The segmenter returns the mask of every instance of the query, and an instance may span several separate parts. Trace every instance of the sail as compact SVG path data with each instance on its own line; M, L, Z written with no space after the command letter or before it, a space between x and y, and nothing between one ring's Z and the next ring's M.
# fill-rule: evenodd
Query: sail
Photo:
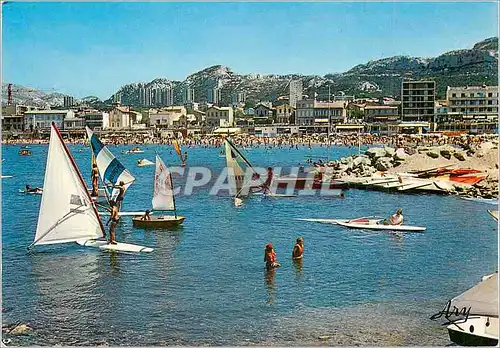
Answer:
M225 139L225 148L226 164L228 171L228 180L231 187L231 194L237 197L244 195L248 195L248 190L243 190L241 189L251 181L245 182L245 172L242 166L246 166L247 168L254 169L250 163L232 143L227 139Z
M88 137L90 140L92 152L95 158L101 179L106 184L118 185L123 180L126 191L136 178L118 161L118 160L104 144L95 136L90 128L86 127ZM115 200L120 190L114 188L111 193L111 200Z
M36 232L33 245L52 244L70 242L85 239L96 239L104 236L104 229L89 195L80 173L62 139L56 127L52 125L44 182L44 191L42 196Z
M180 146L176 138L175 140L174 138L173 142L173 146L180 159L183 164L184 162L184 160Z
M171 174L160 157L156 154L156 166L154 182L154 189L152 202L153 210L175 210L175 206L173 189L172 185Z
M470 315L481 315L498 317L498 273L495 273L494 275L483 281L461 294L451 300L451 306L454 306L460 309L464 307L469 308L470 306Z

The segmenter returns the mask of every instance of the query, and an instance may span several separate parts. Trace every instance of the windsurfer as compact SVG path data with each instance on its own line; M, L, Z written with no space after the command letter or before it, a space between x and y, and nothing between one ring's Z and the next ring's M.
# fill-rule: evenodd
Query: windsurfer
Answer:
M118 213L119 209L117 203L114 201L110 201L111 210L111 214L109 219L106 224L107 226L111 221L111 225L109 229L110 236L109 241L110 244L117 244L115 240L115 229L118 223L120 218Z
M118 207L118 211L119 210L121 209L121 205L124 198L125 190L125 185L123 181L121 181L120 180L119 185L115 186L112 187L115 188L119 189L119 192L116 198L116 203Z
M276 252L274 250L273 245L270 243L266 245L265 250L264 260L266 263L266 268L269 269L275 268L280 266L279 262L275 261L277 260Z
M292 252L292 257L294 260L297 259L302 259L303 255L304 248L303 239L302 237L298 237L295 245Z
M92 182L92 192L91 196L93 197L97 197L98 195L98 184L99 174L97 166L98 165L94 163L92 166L91 176Z
M267 170L267 178L265 182L260 186L264 191L264 193L270 193L270 189L273 178L273 169L272 167L268 167Z

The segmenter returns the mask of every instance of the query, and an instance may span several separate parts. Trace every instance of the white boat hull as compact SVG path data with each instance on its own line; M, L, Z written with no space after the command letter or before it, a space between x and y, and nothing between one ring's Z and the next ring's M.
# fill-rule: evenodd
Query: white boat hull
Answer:
M109 242L105 240L81 240L76 243L83 246L92 247L98 248L102 250L106 250L126 252L143 252L148 253L153 251L153 248L133 244L123 243L109 244Z
M451 324L447 327L450 338L450 340L457 344L464 346L494 346L498 345L499 325L498 317L478 316L468 317L467 321L459 320Z
M296 219L302 221L315 222L329 224L338 224L339 222L348 223L353 220L356 220L354 219L324 219L304 218L306 219L300 218L302 219ZM358 222L358 224L375 224L383 219L369 219L365 222Z
M339 221L337 224L345 227L352 228L362 229L379 230L399 231L406 232L421 232L426 230L426 228L417 226L398 225L394 225L372 224L350 223Z

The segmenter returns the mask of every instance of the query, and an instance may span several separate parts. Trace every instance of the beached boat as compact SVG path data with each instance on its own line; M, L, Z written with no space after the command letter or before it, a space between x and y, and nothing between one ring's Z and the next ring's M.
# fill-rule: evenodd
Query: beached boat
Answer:
M80 172L72 156L53 122L51 132L44 182L45 191L42 196L36 232L33 243L27 248L30 249L38 245L55 244L73 242L83 245L120 251L129 251L152 252L151 248L124 243L110 244L105 240L105 230L95 205L90 196Z
M498 345L499 330L498 311L498 272L485 277L483 277L483 280L470 289L452 299L450 303L450 308L457 308L457 311L464 309L468 314L452 322L447 328L449 335L451 341L459 345L468 346L494 346Z
M498 205L499 203L499 199L497 198L485 199L487 198L466 197L460 197L461 199L479 203L482 203L494 205Z
M165 228L174 227L182 224L185 218L177 215L174 196L172 178L171 173L158 155L156 155L156 168L154 177L153 194L152 203L153 211L159 212L162 211L173 211L175 215L171 216L160 215L150 216L149 219L145 219L144 216L135 216L132 220L135 227L156 229L157 228Z

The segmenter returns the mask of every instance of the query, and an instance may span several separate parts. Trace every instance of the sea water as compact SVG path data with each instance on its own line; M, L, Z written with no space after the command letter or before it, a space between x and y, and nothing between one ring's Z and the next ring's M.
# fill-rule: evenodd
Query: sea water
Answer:
M443 345L449 342L445 328L428 318L443 307L446 301L476 284L482 276L497 271L497 225L487 212L492 206L462 200L455 196L394 194L351 189L346 192L346 199L316 196L275 199L256 196L246 200L243 207L237 209L227 194L209 195L211 185L195 190L193 195L177 195L178 214L187 217L182 227L168 231L147 231L134 228L130 217L123 217L116 231L117 240L156 248L151 254L130 254L106 252L73 244L37 246L30 253L25 249L33 240L42 196L17 193L24 185L42 186L48 145L31 145L31 157L17 155L20 146L6 145L2 147L2 175L14 175L2 181L2 324L26 323L35 329L27 335L10 337L15 345L180 345L340 345L368 344L373 345ZM141 146L145 153L121 155L129 146L110 146L111 150L137 179L126 194L122 210L133 211L150 209L154 166L136 167L137 160L144 157L152 161L157 152L168 165L179 165L179 160L170 146ZM357 152L358 148L332 147L266 149L262 147L243 151L255 166L289 167L305 163L306 156L325 156L333 160ZM339 226L301 221L297 218L348 218L373 215L389 216L402 207L406 224L428 227L424 233L396 233L347 229ZM189 154L187 169L201 165L210 168L215 179L225 165L219 148L184 148ZM90 183L90 148L70 145L70 149L85 179ZM264 270L264 245L272 242L282 267L270 272ZM292 263L291 250L298 235L304 238L305 251L302 264ZM176 176L174 186L184 185L185 180Z

